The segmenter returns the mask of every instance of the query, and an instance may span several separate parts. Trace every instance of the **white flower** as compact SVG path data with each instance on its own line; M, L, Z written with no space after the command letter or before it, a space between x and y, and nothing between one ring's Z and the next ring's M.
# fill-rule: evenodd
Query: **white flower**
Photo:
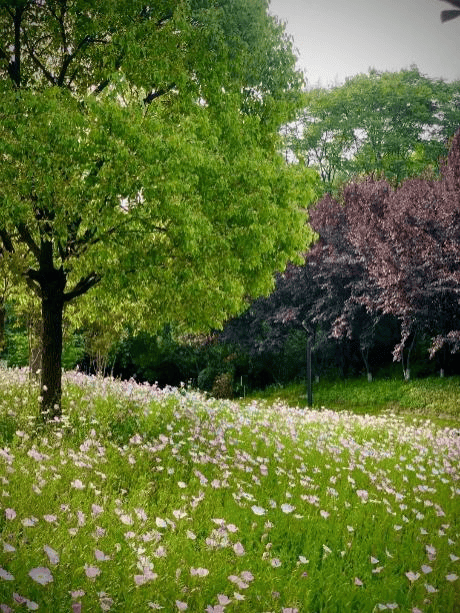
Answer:
M263 508L259 506L253 505L251 508L254 514L261 516L265 514L266 514L266 510Z

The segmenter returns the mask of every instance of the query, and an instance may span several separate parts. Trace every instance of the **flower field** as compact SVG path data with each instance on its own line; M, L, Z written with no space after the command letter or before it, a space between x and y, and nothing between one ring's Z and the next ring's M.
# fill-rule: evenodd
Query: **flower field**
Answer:
M38 390L23 371L0 370L0 612L36 610L48 613L141 612L154 610L217 613L371 613L389 610L404 613L451 613L460 612L460 432L454 428L440 427L427 420L408 420L394 415L374 416L273 405L211 400L195 392L92 377L73 372L64 376L63 419L45 427L37 416Z

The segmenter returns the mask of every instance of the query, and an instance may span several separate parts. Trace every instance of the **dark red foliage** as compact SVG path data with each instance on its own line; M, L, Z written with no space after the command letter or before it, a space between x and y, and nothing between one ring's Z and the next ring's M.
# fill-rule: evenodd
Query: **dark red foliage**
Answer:
M369 180L347 186L343 191L344 209L347 219L347 238L361 259L371 282L367 292L361 287L354 289L353 298L373 311L392 314L400 320L402 332L401 342L395 349L395 358L399 359L408 336L417 329L430 334L433 340L431 355L448 341L453 352L460 349L460 130L452 141L450 152L439 181L416 179L407 180L395 191L386 182Z

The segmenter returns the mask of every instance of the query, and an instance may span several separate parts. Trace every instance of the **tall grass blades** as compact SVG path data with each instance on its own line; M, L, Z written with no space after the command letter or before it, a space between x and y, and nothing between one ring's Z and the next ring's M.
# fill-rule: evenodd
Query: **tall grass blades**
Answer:
M325 410L311 410L253 401L246 404L208 399L198 393L67 373L64 380L63 419L43 428L36 407L39 391L20 370L0 372L0 612L28 610L77 613L162 611L280 613L371 613L388 610L406 613L454 613L460 610L460 484L459 480L460 436L455 428L438 426L420 419L408 420L390 414L371 416Z

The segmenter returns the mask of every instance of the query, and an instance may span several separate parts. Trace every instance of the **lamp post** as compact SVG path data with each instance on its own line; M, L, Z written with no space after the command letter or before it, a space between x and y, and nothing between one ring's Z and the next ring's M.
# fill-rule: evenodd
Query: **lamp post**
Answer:
M303 328L306 330L307 337L306 348L307 379L307 403L309 407L312 407L313 402L312 395L312 379L311 356L311 343L313 335L313 329L305 319L302 323Z

